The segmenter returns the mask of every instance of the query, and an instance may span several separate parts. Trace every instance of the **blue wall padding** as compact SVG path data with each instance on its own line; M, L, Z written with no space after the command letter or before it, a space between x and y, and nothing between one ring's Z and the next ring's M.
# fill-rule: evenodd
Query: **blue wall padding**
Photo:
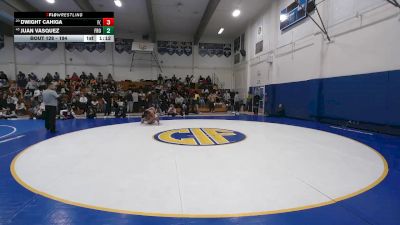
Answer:
M389 72L389 78L388 82L389 84L387 90L387 124L392 125L400 125L400 70L398 71L393 71Z
M388 72L364 75L341 77L336 78L324 79L323 82L322 94L321 117L344 119L362 121L376 123L385 123L386 111L386 90L388 86Z
M274 104L275 88L276 85L267 85L265 88L265 98L266 100L265 105L265 109L268 114L272 114L272 112L274 108Z
M318 98L317 99L318 94L319 80L314 80L310 81L306 81L276 85L272 88L272 93L267 93L267 96L273 96L272 107L273 113L279 104L283 104L285 107L285 111L287 115L290 115L290 117L305 119L310 119L317 114Z
M390 71L367 74L321 79L289 83L269 85L266 86L266 93L268 100L266 104L267 112L272 113L276 111L278 104L283 104L285 108L286 116L291 117L304 119L325 118L345 120L353 120L363 122L400 126L400 71Z

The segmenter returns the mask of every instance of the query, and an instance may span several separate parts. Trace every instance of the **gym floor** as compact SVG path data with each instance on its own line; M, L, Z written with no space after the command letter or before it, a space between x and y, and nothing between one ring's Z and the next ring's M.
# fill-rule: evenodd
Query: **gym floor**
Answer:
M400 220L400 137L355 130L307 121L242 115L238 116L199 116L183 118L162 118L160 126L140 124L139 118L119 119L71 120L57 122L58 132L54 135L44 129L43 121L34 120L0 121L0 224L175 224L308 224L397 225Z

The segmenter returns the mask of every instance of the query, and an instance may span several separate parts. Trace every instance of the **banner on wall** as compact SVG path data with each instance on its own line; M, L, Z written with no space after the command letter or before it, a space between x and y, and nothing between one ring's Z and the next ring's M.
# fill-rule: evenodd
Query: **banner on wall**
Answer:
M38 49L42 51L48 49L52 51L56 50L57 48L57 43L53 42L41 42L37 43L33 42L17 42L13 45L19 50L23 50L26 48L32 51L33 50Z
M263 51L263 40L262 40L258 42L257 41L255 48L255 54L257 54Z
M240 49L240 37L237 37L234 41L234 53L238 52Z
M209 43L199 43L199 55L203 57L207 55L211 57L215 55L219 57L223 56L228 57L232 54L231 49L231 44L210 43Z
M187 42L169 41L158 41L157 44L157 49L159 54L163 55L166 53L168 53L170 55L176 54L180 56L184 54L187 56L188 56L192 55L193 49L193 47L192 42Z
M258 25L256 33L256 43L257 43L263 40L263 27L262 25Z
M0 49L4 48L4 35L0 35Z
M105 51L105 44L104 42L94 43L75 42L74 42L66 42L65 45L65 49L71 52L75 50L82 52L85 50L92 52L96 50L101 53Z
M106 50L106 46L105 43L98 42L97 44L96 42L96 50L101 53L105 51Z
M255 45L256 54L257 54L263 51L264 44L263 41L263 29L262 25L258 25L257 27L256 40L256 47Z
M115 51L121 54L121 53L126 52L130 54L131 52L132 54L132 44L134 41L134 39L127 39L119 38L115 38L115 42L114 43L115 47Z
M234 59L234 64L236 64L240 63L240 53L236 53L238 54L235 54Z
M245 33L242 33L240 37L240 48L241 50L245 50Z

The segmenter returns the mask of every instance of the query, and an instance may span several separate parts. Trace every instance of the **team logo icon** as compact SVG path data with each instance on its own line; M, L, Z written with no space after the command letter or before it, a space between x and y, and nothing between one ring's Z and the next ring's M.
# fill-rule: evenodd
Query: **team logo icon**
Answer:
M154 135L155 139L161 142L172 144L192 146L211 146L229 144L240 142L246 138L246 136L239 132L230 130L214 128L183 128L179 129L176 129L164 131Z

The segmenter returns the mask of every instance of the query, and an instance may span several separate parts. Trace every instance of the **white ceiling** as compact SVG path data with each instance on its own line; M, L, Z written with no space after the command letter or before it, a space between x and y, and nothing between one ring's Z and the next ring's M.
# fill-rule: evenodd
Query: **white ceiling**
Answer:
M172 35L177 36L192 37L195 33L208 4L209 0L152 0L155 29L158 36ZM221 0L216 10L210 20L202 37L211 38L233 39L245 30L247 24L262 12L272 0ZM116 6L112 0L89 0L96 11L113 11L115 18L115 29L116 35L121 34L130 34L141 35L150 33L150 23L147 11L146 0L121 0L123 6L120 8ZM53 4L49 4L44 0L24 0L41 11L81 11L80 7L76 4L74 0L58 0ZM231 17L232 11L238 7L242 12L238 18ZM13 15L8 8L0 7L0 13ZM221 26L225 28L223 35L219 36L216 34Z
M33 6L41 11L66 11L67 8L69 12L70 11L81 11L80 7L72 0L55 0L55 2L54 4L50 4L48 3L44 0L24 0Z
M116 35L121 34L133 33L136 34L148 34L150 30L150 24L147 11L146 0L121 0L122 4L122 7L116 7L113 0L90 0L90 2L96 11L113 11L115 20L115 31Z
M208 4L208 0L152 0L153 11L156 30L157 33L166 34L175 34L187 36L193 36L201 20L203 14Z
M240 35L241 33L245 31L247 25L250 21L258 16L261 12L266 10L266 8L272 0L221 0L208 25L203 35L209 37L215 36L221 27L223 27L224 31L221 37L227 39L233 39ZM234 18L232 15L233 10L240 9L241 13L239 17Z

